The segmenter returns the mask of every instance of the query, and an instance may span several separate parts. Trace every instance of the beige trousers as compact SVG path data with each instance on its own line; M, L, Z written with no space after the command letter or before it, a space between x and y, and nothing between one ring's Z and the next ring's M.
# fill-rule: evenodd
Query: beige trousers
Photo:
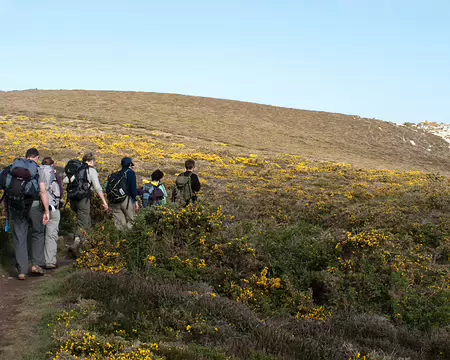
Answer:
M46 226L45 231L45 237L44 256L46 265L56 265L57 259L57 245L59 228L60 216L60 209L55 211L50 211L50 219Z
M115 226L119 230L131 229L134 223L134 220L136 216L135 206L135 202L128 196L122 203L118 204L110 204L113 211L113 217Z

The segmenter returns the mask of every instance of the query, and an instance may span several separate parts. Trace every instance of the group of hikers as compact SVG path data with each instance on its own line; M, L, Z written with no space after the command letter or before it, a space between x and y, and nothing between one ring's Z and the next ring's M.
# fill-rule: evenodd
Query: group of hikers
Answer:
M64 178L59 177L54 167L54 159L45 156L39 166L39 152L35 147L26 151L25 158L16 158L12 164L0 171L0 188L3 192L0 202L3 206L3 214L7 219L5 229L8 233L10 222L12 225L13 241L18 279L23 281L29 272L36 275L45 275L45 269L51 270L57 268L57 245L61 212L68 202L77 216L77 226L72 244L68 247L73 253L77 252L84 239L84 235L91 226L91 206L94 194L98 195L102 202L105 211L111 208L115 227L120 230L131 229L140 208L139 198L143 207L164 205L167 201L168 193L163 183L164 173L158 169L151 174L151 180L143 180L143 185L139 188L132 158L122 157L120 170L109 175L104 192L95 165L95 156L90 152L85 154L81 160L70 160L64 168ZM171 195L171 201L184 206L196 202L201 185L195 170L195 161L189 158L185 163L185 171L177 176L176 183ZM28 248L28 226L31 225L31 269L29 269ZM67 201L63 200L65 190Z

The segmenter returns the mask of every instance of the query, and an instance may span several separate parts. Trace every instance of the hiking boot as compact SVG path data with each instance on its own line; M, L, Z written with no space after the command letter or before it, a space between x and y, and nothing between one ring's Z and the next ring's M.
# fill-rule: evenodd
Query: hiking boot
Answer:
M68 246L68 250L74 253L76 253L78 250L81 244L81 241L80 237L76 236L72 244Z
M31 274L36 275L42 276L45 275L45 271L39 266L35 265L37 266L32 266L31 269Z
M76 236L72 244L68 245L67 246L68 254L71 254L73 258L75 258L76 259L79 255L79 250L81 246L81 241L80 237Z

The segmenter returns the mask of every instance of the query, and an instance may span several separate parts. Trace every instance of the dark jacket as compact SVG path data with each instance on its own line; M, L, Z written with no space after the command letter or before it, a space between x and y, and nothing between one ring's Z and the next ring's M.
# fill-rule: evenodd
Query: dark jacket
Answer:
M137 181L135 172L129 167L125 167L127 168L122 168L122 171L125 172L127 180L127 188L129 193L127 194L132 198L130 199L136 200L138 194L137 185Z
M191 172L191 171L187 171L182 174L179 175L182 176L189 176L190 173L191 175L191 188L194 193L200 191L201 185L198 177L197 174Z

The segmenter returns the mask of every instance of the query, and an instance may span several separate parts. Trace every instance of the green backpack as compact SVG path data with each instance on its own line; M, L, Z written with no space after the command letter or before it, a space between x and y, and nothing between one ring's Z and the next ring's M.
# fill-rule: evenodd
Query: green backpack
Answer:
M172 201L182 206L187 206L195 194L192 190L191 185L191 178L192 172L187 176L182 175L184 174L179 175L176 180L176 186L173 191L172 196Z

